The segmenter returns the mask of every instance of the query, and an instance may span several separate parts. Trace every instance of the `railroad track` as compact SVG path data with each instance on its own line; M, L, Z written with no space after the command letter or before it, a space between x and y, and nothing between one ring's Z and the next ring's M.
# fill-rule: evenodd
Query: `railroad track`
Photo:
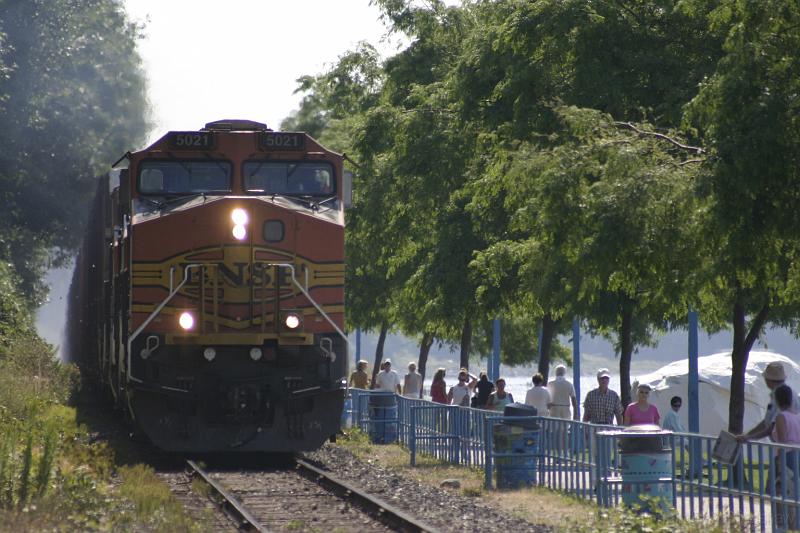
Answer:
M341 532L382 531L424 532L438 533L436 529L413 517L409 514L347 482L300 459L296 459L291 467L258 471L216 471L209 473L194 461L187 461L190 471L208 483L224 511L238 523L240 531L274 532L285 531L337 531Z

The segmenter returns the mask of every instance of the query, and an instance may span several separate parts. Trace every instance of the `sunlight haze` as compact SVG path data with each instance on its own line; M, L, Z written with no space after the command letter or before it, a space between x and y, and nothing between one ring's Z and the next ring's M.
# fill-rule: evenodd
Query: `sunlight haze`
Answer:
M334 64L339 57L362 41L372 43L385 57L397 51L398 39L385 40L386 29L380 19L380 11L367 0L302 0L294 2L279 2L264 0L230 0L223 3L216 0L125 0L125 6L131 20L144 24L144 39L138 44L147 76L149 100L152 107L154 127L148 140L153 141L169 130L194 130L213 120L228 118L241 118L265 122L270 128L278 129L281 121L298 107L302 95L294 93L299 76L319 74Z

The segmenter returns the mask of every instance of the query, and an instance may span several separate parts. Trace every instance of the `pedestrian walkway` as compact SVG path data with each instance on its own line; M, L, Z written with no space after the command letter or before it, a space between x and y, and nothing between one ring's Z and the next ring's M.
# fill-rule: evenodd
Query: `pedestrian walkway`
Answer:
M798 490L787 490L789 479L800 480L797 464L793 472L775 472L775 462L769 459L795 448L769 443L747 443L743 445L740 462L730 466L713 459L714 438L709 436L666 432L656 455L664 465L655 487L646 479L632 479L624 461L620 439L626 438L620 427L595 425L576 421L543 417L521 417L527 423L536 425L535 454L528 449L515 463L531 469L522 479L536 485L563 492L607 506L618 506L645 485L665 497L681 517L690 518L729 516L744 521L751 531L773 531L773 517L777 512L787 516L799 507ZM496 461L510 457L490 446L493 430L500 424L519 421L520 417L502 417L497 412L437 404L427 401L396 396L396 432L390 432L392 439L409 449L411 465L420 453L455 464L483 467L487 473L487 487L497 484ZM375 421L370 418L377 410L369 408L372 391L352 390L351 410L345 419L368 433L375 424L387 424L388 420Z

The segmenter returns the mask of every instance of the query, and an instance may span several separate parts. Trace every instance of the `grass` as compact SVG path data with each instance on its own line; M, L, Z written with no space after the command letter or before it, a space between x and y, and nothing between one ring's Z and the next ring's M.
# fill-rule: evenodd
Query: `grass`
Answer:
M158 479L152 468L142 465L136 465L129 467L122 467L119 473L122 480L120 494L134 504L133 517L135 523L154 531L175 532L187 532L200 531L198 527L185 513L182 505L176 500L168 487Z

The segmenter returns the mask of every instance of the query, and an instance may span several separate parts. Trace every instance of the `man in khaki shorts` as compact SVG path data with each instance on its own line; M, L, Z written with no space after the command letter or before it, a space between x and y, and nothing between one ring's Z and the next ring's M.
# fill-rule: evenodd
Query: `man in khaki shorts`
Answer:
M556 378L548 384L551 398L550 409L550 416L554 418L568 419L572 418L578 421L578 405L573 384L568 381L565 376L566 372L566 368L563 364L559 364L555 369ZM572 406L572 415L571 417L570 406Z

